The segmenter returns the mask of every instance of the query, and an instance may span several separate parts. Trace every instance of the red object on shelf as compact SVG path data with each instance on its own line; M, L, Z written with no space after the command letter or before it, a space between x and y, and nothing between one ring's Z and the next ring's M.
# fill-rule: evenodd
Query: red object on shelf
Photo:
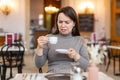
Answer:
M13 33L6 33L5 40L6 40L6 44L10 44L14 43L14 37Z
M96 42L96 34L94 32L93 37L94 42Z
M96 42L97 40L97 33L95 32L94 31L91 35L91 40L92 42Z
M7 37L7 44L12 44L12 35L8 34Z
M18 40L18 33L14 33L14 41L17 40Z

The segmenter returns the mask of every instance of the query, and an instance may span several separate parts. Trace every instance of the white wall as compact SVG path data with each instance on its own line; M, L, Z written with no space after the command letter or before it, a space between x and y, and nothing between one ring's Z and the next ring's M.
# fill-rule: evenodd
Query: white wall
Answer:
M8 16L7 14L7 16L1 13L0 14L0 28L3 28L5 32L16 32L24 34L23 35L23 39L25 39L25 33L26 25L25 27L26 22L25 19L26 21L25 16L25 0L13 0L14 4L15 4L14 7L14 8Z
M106 6L105 11L105 26L106 36L107 38L111 38L111 1L113 0L105 0L105 8Z
M38 18L39 14L43 14L44 12L43 7L44 7L43 3L44 5L44 0L30 0L30 15L31 19L36 20L37 19L38 21Z

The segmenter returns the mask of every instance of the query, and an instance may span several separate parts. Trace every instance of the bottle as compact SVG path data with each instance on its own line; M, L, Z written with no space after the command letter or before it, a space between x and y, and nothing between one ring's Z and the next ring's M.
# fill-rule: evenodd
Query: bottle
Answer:
M19 32L19 41L22 41L22 37L23 37L21 32L20 34Z
M88 80L99 80L99 70L97 66L95 66L97 65L93 63L89 66L88 71Z
M97 33L95 32L94 31L91 35L91 42L96 42L97 40Z
M80 72L81 72L80 68L79 67L75 67L75 69L74 73L72 77L72 80L82 80L82 77Z
M100 39L101 41L105 41L106 39L105 35L105 31L104 27L102 27L100 35Z

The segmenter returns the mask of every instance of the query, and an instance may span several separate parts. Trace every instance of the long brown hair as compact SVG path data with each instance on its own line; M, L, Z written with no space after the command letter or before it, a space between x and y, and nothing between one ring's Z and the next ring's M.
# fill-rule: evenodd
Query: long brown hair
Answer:
M68 6L66 7L64 7L60 9L56 15L55 25L56 29L54 33L52 34L59 34L58 25L57 23L58 19L58 15L61 13L63 13L67 16L76 23L75 24L75 25L72 30L72 35L75 36L80 36L79 29L78 19L77 15L75 11L72 7Z

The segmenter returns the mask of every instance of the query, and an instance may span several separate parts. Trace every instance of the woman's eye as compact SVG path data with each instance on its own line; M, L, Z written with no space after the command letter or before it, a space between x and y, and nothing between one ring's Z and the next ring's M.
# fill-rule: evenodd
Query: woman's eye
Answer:
M70 23L66 21L65 23L68 24Z
M58 21L58 23L62 23L62 21Z
M58 21L58 23L63 23L64 22L65 24L69 24L71 22L66 21Z

